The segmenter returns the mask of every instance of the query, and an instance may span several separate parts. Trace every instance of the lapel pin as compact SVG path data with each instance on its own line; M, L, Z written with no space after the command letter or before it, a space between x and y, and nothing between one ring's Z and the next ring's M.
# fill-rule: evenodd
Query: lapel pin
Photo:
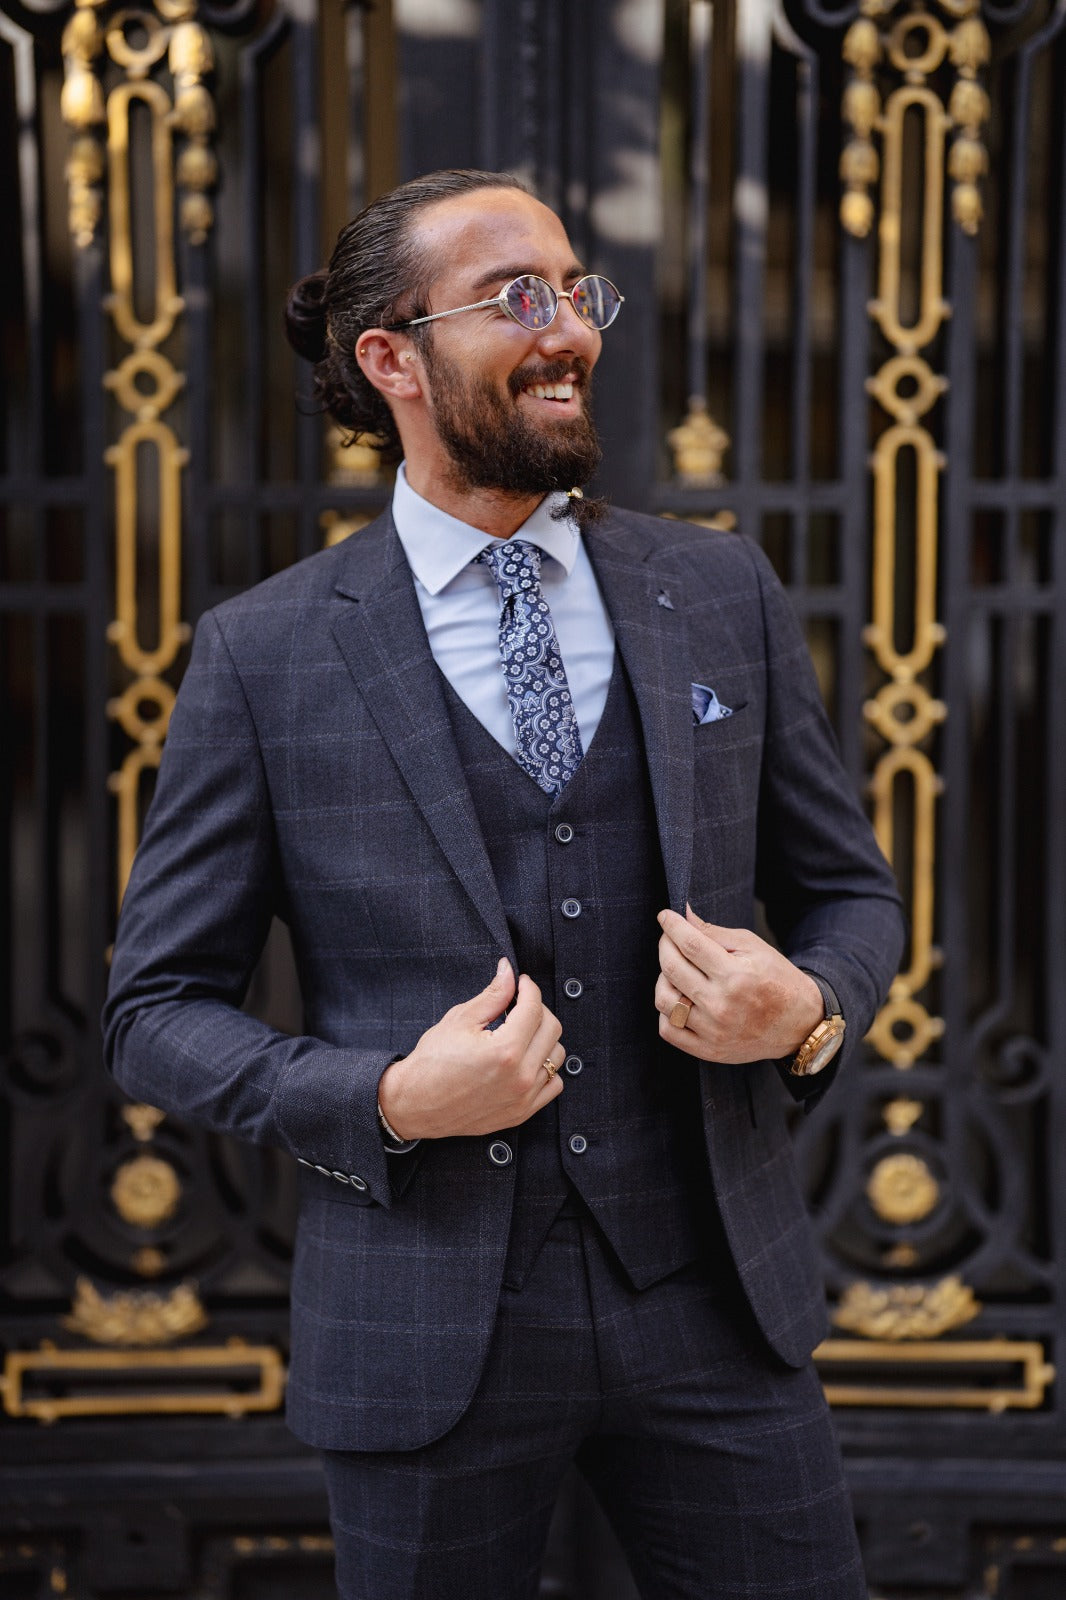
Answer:
M672 601L667 591L664 589L659 592L657 599L657 604L665 609L671 610L675 609Z

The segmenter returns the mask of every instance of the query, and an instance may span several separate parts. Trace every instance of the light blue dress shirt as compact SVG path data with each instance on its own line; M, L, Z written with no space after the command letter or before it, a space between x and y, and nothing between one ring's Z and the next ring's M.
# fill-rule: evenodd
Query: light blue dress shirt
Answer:
M407 558L434 659L462 701L502 747L515 757L516 744L499 651L499 592L491 572L482 564L472 564L480 551L495 540L435 506L411 489L402 464L397 474L392 503L394 522ZM511 537L528 541L543 550L541 588L553 618L584 748L587 752L604 710L613 665L614 635L588 555L573 519L553 520L551 512L566 496L552 493Z

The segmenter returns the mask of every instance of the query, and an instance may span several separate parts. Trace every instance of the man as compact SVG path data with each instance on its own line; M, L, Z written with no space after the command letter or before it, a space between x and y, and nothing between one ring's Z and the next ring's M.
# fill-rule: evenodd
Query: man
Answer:
M783 1084L812 1101L869 1025L899 957L902 925L892 880L842 772L797 627L765 560L748 540L622 512L568 516L599 455L589 412L589 379L622 296L576 261L561 222L512 179L476 172L419 178L371 206L342 232L330 267L293 291L289 337L315 361L318 392L342 426L379 432L401 469L391 510L351 540L272 579L201 620L121 921L107 1016L108 1059L128 1092L216 1128L288 1149L303 1165L293 1282L290 1422L324 1452L342 1596L357 1600L530 1600L559 1479L575 1458L618 1529L643 1597L741 1596L855 1600L865 1592L839 1461L810 1353L824 1330L823 1295L783 1119ZM238 1010L273 914L287 920L302 981L306 1034L283 1037ZM759 897L782 952L750 931Z

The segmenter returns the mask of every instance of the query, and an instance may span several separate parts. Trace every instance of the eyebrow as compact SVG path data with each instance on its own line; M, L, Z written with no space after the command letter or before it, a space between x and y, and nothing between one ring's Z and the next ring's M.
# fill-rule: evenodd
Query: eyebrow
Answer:
M528 263L497 267L480 275L472 286L471 293L477 293L495 283L504 284L519 276L532 273ZM578 279L585 274L585 270L578 262L573 262L564 275L564 282L569 279ZM536 272L535 276L542 276Z

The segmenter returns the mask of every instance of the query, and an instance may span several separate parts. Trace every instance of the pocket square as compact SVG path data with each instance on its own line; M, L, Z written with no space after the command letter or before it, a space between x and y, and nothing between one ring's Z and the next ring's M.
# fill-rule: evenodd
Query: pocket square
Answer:
M715 722L733 715L733 710L720 702L714 690L705 685L693 683L691 687L691 700L695 725L702 725Z

